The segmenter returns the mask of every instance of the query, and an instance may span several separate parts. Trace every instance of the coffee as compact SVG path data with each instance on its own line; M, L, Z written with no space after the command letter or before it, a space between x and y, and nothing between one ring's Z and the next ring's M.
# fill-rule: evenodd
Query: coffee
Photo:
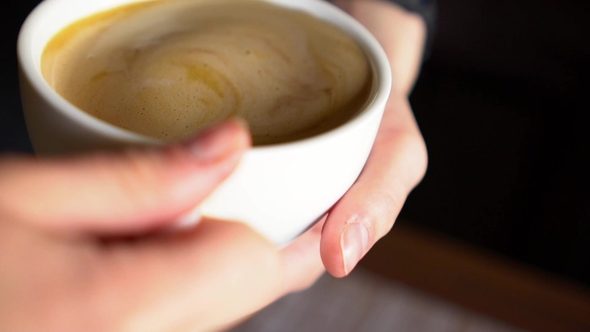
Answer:
M97 14L77 22L60 32L46 47L42 60L43 75L50 85L67 100L85 112L121 128L166 141L182 139L197 131L229 117L237 116L248 120L256 145L279 143L315 135L344 123L364 107L371 92L371 71L365 55L352 38L337 28L310 15L256 0L161 0L135 3Z

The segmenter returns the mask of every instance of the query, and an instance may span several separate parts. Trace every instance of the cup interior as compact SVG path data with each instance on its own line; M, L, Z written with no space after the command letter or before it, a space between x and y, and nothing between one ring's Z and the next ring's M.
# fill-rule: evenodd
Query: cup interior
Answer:
M69 25L81 19L96 13L134 2L143 1L161 1L159 0L111 0L91 1L69 0L45 0L29 15L21 30L18 46L18 55L21 68L30 81L36 91L55 109L93 129L121 139L152 144L161 144L159 140L128 131L110 124L87 114L64 99L45 81L41 69L41 60L45 47L54 36ZM372 90L366 103L362 110L342 125L321 134L311 137L295 141L267 146L254 147L257 149L271 149L277 146L309 144L313 144L314 140L336 137L338 133L359 122L366 121L373 116L380 116L378 107L373 107L374 104L380 105L384 104L389 95L391 84L391 73L387 58L377 40L359 23L343 11L331 4L321 0L264 0L284 7L307 12L338 27L353 37L366 54L371 66L373 79Z

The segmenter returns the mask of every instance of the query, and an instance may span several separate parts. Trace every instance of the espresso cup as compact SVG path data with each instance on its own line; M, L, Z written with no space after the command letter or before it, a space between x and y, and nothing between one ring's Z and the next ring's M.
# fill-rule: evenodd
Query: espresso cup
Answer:
M193 222L200 216L245 223L279 246L287 244L315 223L341 198L357 179L365 164L372 148L391 88L392 80L388 59L377 40L359 23L343 11L329 3L319 0L262 0L287 8L306 12L338 27L352 37L366 54L372 73L372 90L364 107L360 112L338 127L312 137L274 145L256 146L247 151L235 172L182 222ZM69 0L44 0L28 17L21 30L18 43L18 54L22 103L29 136L36 155L58 155L135 145L162 145L161 141L122 129L91 116L74 106L54 91L41 74L41 60L45 47L55 35L72 23L96 13L143 0L101 0L91 1Z

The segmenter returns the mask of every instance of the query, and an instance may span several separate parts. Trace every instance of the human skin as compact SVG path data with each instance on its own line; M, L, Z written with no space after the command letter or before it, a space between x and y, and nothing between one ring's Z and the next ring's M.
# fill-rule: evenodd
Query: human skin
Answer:
M375 243L390 231L408 195L422 179L427 169L427 149L409 103L408 98L419 73L426 36L426 25L422 18L387 2L367 0L336 0L332 2L348 12L369 29L382 45L389 59L394 82L375 144L364 170L356 183L330 212L322 232L321 249L321 256L327 271L336 277L343 277L349 274Z
M161 149L132 149L119 153L107 152L64 158L35 160L31 157L3 156L0 164L0 331L205 331L216 330L265 306L283 295L309 286L323 271L319 256L320 224L282 250L242 224L204 219L197 227L174 231L169 229L230 174L250 144L247 128L236 120L231 120L188 141Z
M7 155L0 157L0 331L216 331L242 320L284 295L309 287L326 269L336 277L347 276L375 242L390 230L407 196L423 177L427 164L426 149L408 102L408 96L418 72L426 28L421 19L393 5L369 0L336 2L367 26L383 44L391 62L395 83L372 154L359 180L321 222L286 248L279 249L243 224L205 219L196 227L174 232L166 231L205 197L233 170L250 144L247 128L238 120L231 120L185 142L162 148L133 148L118 152L103 152L50 159Z

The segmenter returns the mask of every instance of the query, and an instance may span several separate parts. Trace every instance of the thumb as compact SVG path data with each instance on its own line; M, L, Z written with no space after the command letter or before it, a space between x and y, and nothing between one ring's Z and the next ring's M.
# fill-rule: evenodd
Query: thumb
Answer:
M135 148L120 152L102 152L73 157L49 159L17 158L3 158L0 162L0 211L11 219L23 221L54 230L78 233L90 232L106 235L119 235L154 230L161 227L169 226L197 205L231 173L250 144L250 139L243 123L238 120L231 120L207 130L186 142L162 148Z

